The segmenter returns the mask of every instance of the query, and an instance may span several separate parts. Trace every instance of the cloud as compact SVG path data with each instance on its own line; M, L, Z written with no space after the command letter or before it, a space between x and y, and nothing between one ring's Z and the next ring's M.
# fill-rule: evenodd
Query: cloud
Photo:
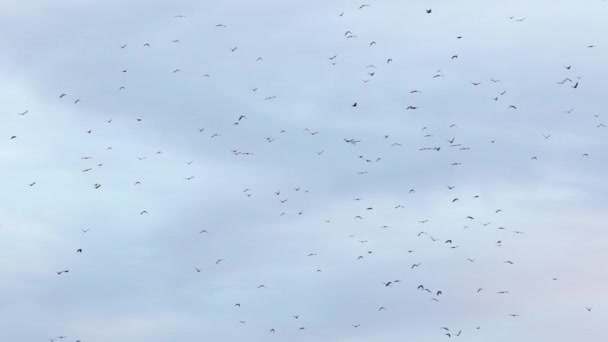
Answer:
M600 294L608 281L600 272L608 238L603 225L607 189L602 88L608 75L604 60L605 3L554 2L489 4L473 1L420 4L374 3L359 10L359 4L253 2L233 1L218 3L138 1L61 1L2 2L0 71L4 74L0 95L5 110L0 131L0 189L0 272L5 309L0 340L37 340L67 335L69 341L265 340L316 341L390 341L403 338L424 341L446 338L442 325L470 341L554 340L598 339L606 301ZM343 139L361 140L355 146Z

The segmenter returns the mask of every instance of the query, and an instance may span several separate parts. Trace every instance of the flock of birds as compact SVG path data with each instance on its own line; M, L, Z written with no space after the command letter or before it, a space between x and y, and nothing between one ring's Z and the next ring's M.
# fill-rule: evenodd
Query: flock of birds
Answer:
M504 214L503 208L494 208L484 214L484 219L465 213L461 215L465 224L454 231L454 236L437 236L427 224L433 218L421 218L411 223L416 225L415 238L433 243L430 248L444 248L448 251L468 248L458 242L458 232L469 232L478 229L496 229L503 234L501 239L491 242L497 247L501 247L506 240L516 244L512 237L525 238L526 231L504 227L494 222L500 222ZM468 144L457 134L459 127L456 116L446 129L454 134L438 140L430 126L421 127L420 145L414 148L388 134L377 137L388 149L413 149L418 153L440 153L450 150L464 153L477 147ZM276 204L272 209L277 220L282 220L284 216L294 216L316 215L297 208L289 207L289 200L294 196L314 196L314 188L294 184L291 188L257 189L256 183L242 189L241 195L252 201L260 193L272 197ZM358 151L359 147L365 144L369 137L345 136L334 139L334 143L311 152L312 157L323 158L326 151L348 146L361 167L354 172L361 182L366 182L366 175L372 172L373 166L385 162L386 156L370 155ZM379 288L408 287L420 296L427 296L429 302L440 303L445 296L458 296L445 291L441 286L415 283L410 279L390 279L376 281ZM104 191L104 183L95 179L95 174L104 172L104 161L99 157L93 157L94 151L87 151L81 158L86 165L79 172L91 176L91 191ZM365 193L351 200L359 207L357 214L351 217L333 218L317 218L320 225L331 227L333 222L342 219L363 222L379 208L365 200ZM364 66L365 78L360 81L365 85L374 81L378 74L391 73L390 67L400 62L400 56L392 55ZM353 263L363 263L380 252L365 247L370 240L361 237L365 232L356 232L344 237L357 246L358 252L349 257ZM477 203L484 201L483 197L477 194L468 198L459 188L458 184L441 184L447 205L457 206L460 202ZM573 73L576 68L571 65L560 66L564 76L554 82L559 86L570 87L574 92L585 85L583 78ZM461 338L474 334L483 326L455 327L437 326L437 335L447 338ZM203 275L211 267L221 267L232 259L229 253L239 253L235 251L226 251L226 255L217 257L211 266L203 266L193 261L194 265L183 271ZM487 102L502 103L502 108L511 111L519 110L519 104L508 98L509 89L500 88ZM296 134L313 137L325 132L301 126L301 133L284 129L271 136L259 137L271 145L281 136ZM305 324L298 313L291 316L296 323L295 327L269 326L264 331L277 337L287 329L308 330L315 328ZM82 105L88 99L75 91L55 94L58 104ZM250 113L242 113L227 119L232 129L247 129L248 122L257 119ZM211 130L207 127L190 127L191 133L202 135L214 141L224 139L226 132L221 130ZM132 43L121 43L116 46L116 53L128 53L132 48L154 49L155 45L148 42ZM247 325L249 320L238 318L239 310L248 305L247 298L242 298L237 302L226 302L235 312L235 325ZM489 85L500 87L502 80L490 77L486 80L468 80L461 86L482 87ZM476 286L470 290L479 295L488 292L498 296L509 296L509 289L484 288ZM224 151L235 156L257 156L265 152L237 149ZM220 232L208 227L191 232L194 238L202 238ZM331 53L324 57L330 68L336 67L340 62L340 53ZM75 271L66 265L58 269L49 271L60 277L70 277ZM354 40L361 39L354 27L340 33L342 39ZM257 283L249 285L259 291L282 291L268 283ZM352 111L358 111L364 99L354 99L342 105ZM385 303L377 303L375 310L378 315L390 314L391 306ZM155 212L149 208L142 208L133 214L153 219ZM414 260L406 267L412 272L425 266L425 260ZM403 111L409 113L419 111L420 105L412 102L404 106ZM408 93L413 98L424 92L432 92L434 89L408 89ZM449 73L439 70L428 78L437 80L449 77ZM408 204L403 201L382 210L405 210ZM192 174L181 178L187 182L195 182L206 175ZM589 129L606 129L599 115L595 115L596 122ZM23 125L27 125L28 117L32 114L28 108L15 114L24 118ZM128 86L118 82L114 89L122 94L130 92ZM145 188L147 184L133 175L132 187ZM354 7L352 11L369 11L374 4L362 4ZM74 250L78 258L87 258L87 249L80 247ZM501 263L506 266L516 266L518 262L505 256ZM456 64L460 57L458 52L446 56L446 60ZM505 319L519 319L520 312L504 312ZM110 127L121 122L108 116L103 125ZM520 24L525 21L527 17L509 17L504 19ZM351 329L365 329L365 321L351 323ZM7 137L11 144L19 145L21 136L16 135ZM89 233L92 228L82 227L79 231L89 239L95 239ZM271 93L259 97L265 101L274 101L278 96ZM226 50L226 54L239 54L239 46L232 46ZM83 139L96 133L96 127L83 131ZM172 19L178 21L191 20L189 15L175 15ZM35 188L40 186L39 180L32 179L25 187ZM336 13L336 20L343 20L349 15L349 11ZM230 25L219 23L214 26L218 30L230 30ZM445 166L452 167L461 167L464 162L455 160ZM188 167L194 163L205 163L205 160L187 160L183 162ZM538 162L540 155L528 155L529 163ZM594 308L581 302L581 309L591 313ZM386 230L395 229L389 223L374 228ZM301 258L322 258L312 251ZM65 335L50 338L51 342L69 339ZM138 155L132 157L143 162L152 156ZM435 15L433 8L427 8L421 15ZM363 44L370 48L380 44L373 40ZM120 146L107 146L106 151L120 151ZM129 75L129 68L125 67L115 72ZM416 188L412 187L405 195L416 196ZM143 116L135 119L135 123L143 123L147 119ZM310 272L320 273L325 272L323 267L316 268ZM456 41L466 40L466 36L454 35ZM415 258L417 250L409 249L407 253ZM478 259L470 257L462 262L473 263ZM164 152L158 149L152 155L160 157ZM178 68L169 71L174 74L185 72ZM580 153L580 158L590 158L590 153ZM255 63L264 63L264 57L255 58ZM256 94L262 90L255 87L248 90ZM552 134L545 134L538 138L551 139ZM181 44L180 39L174 39L171 43L176 45ZM495 145L496 139L485 142L490 146ZM572 113L574 108L564 110L565 115ZM203 74L203 79L212 78L212 74ZM587 45L580 48L592 49L596 45ZM85 337L73 341L86 342Z

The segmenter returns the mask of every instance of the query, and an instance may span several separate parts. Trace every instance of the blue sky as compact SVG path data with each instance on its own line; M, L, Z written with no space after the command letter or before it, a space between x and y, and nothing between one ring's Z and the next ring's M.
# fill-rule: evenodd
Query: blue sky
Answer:
M606 231L608 120L605 116L608 42L605 34L608 3L601 1L496 1L364 2L190 1L29 1L0 1L0 57L2 116L0 131L1 196L0 215L1 341L43 341L63 335L66 341L310 341L436 341L448 337L474 341L599 340L608 316L604 262L608 256Z

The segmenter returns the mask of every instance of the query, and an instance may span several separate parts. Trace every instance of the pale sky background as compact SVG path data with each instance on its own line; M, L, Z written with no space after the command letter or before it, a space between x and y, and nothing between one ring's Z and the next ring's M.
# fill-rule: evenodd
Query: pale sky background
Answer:
M429 342L447 339L445 326L454 339L470 342L543 341L599 341L605 339L608 320L608 226L608 122L606 90L608 86L608 3L600 0L320 1L188 1L0 0L0 60L2 119L0 134L0 340L35 342L66 335L62 341L103 342L224 341L313 341L317 342L410 341ZM354 146L344 139L361 140Z

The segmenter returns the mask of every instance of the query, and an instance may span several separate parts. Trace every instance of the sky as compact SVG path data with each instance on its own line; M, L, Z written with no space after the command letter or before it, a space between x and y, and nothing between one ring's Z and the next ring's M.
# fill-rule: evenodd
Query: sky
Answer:
M2 106L0 133L0 341L162 342L167 341L437 341L448 338L470 341L600 341L608 321L608 275L604 271L608 253L607 105L608 3L600 0L394 1L188 1L0 0L0 99Z

